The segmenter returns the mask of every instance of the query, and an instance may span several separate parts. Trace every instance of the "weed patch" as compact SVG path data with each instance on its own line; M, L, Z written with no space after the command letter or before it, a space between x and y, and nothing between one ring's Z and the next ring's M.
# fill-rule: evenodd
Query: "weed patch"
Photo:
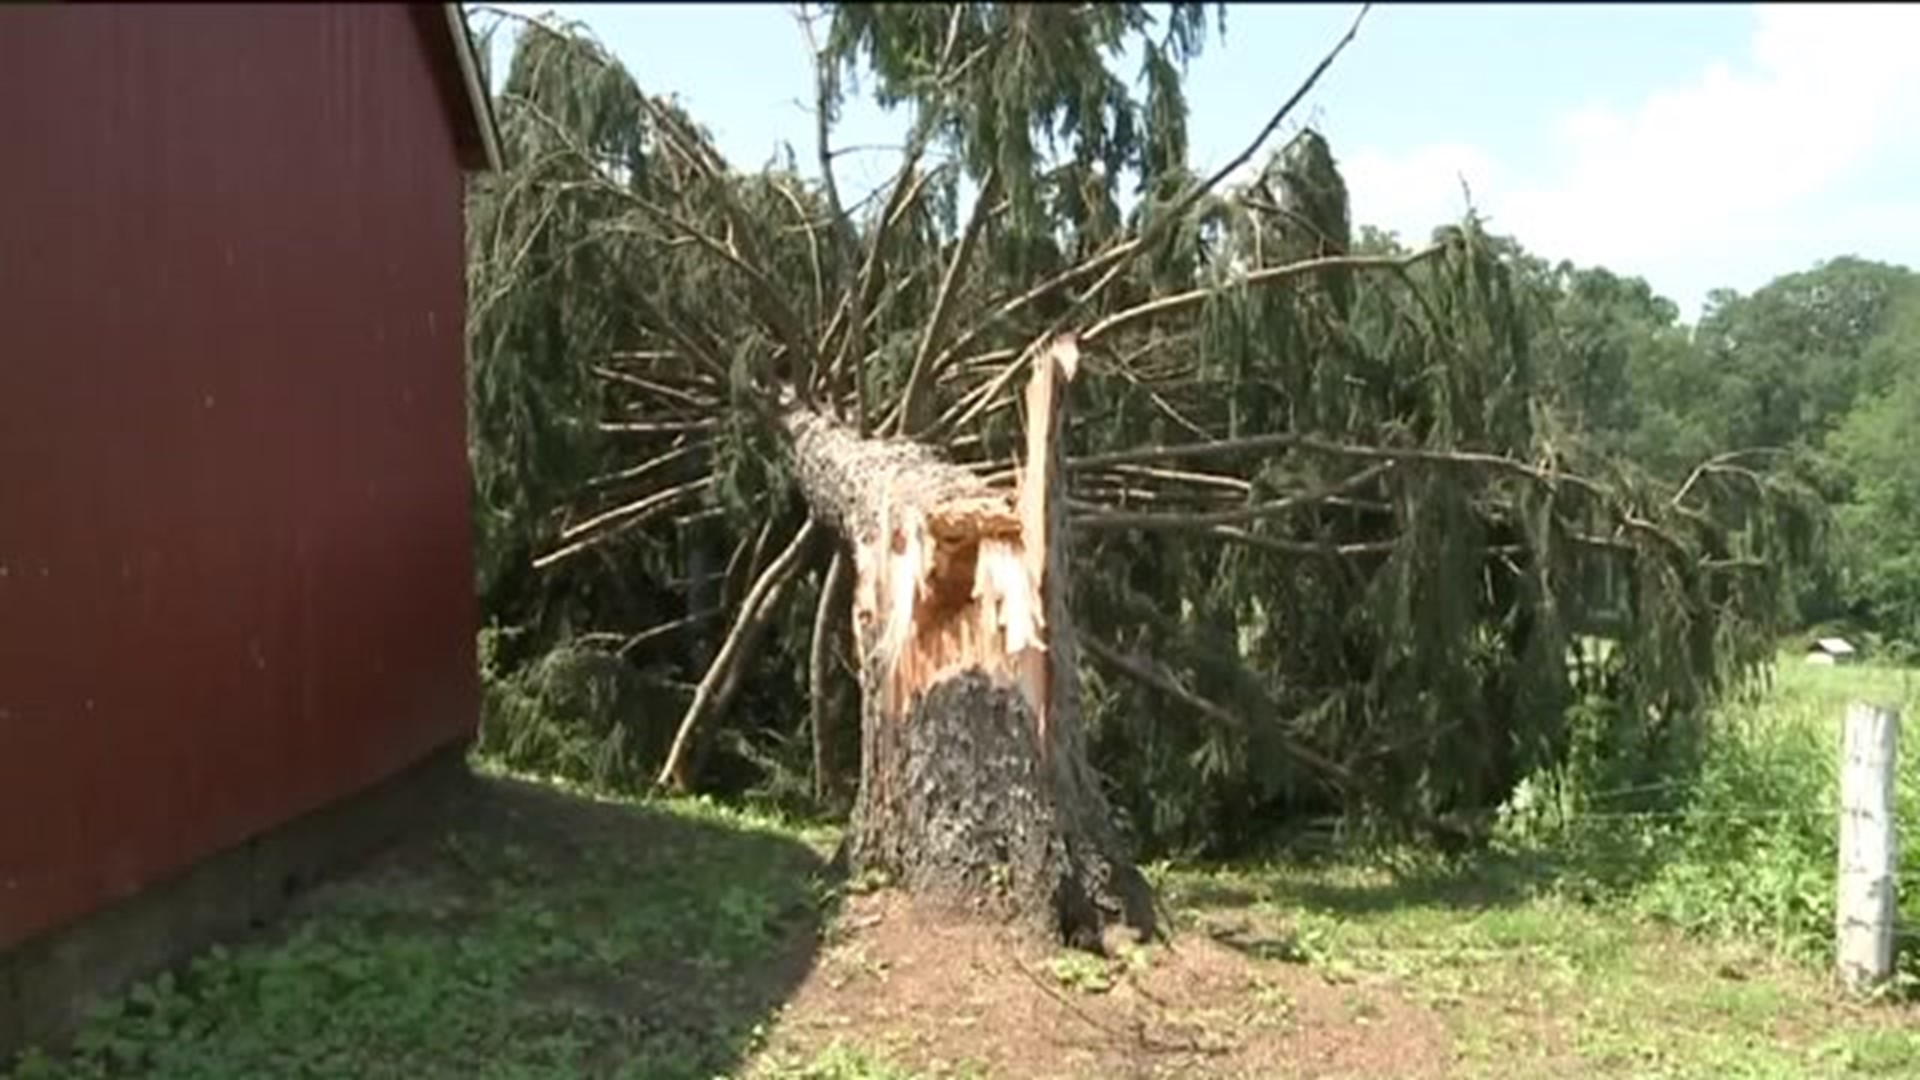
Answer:
M1759 944L1775 954L1817 967L1831 952L1837 855L1838 761L1842 717L1849 702L1868 699L1900 705L1906 717L1920 716L1920 685L1911 672L1872 667L1820 668L1782 657L1770 689L1728 702L1714 716L1697 772L1685 783L1612 793L1587 789L1579 776L1544 780L1517 800L1502 837L1511 849L1552 869L1553 886L1570 896L1621 906L1692 933ZM1907 844L1900 872L1901 916L1909 935L1920 931L1920 847ZM1908 824L1920 821L1920 774L1911 737L1899 773L1898 814ZM1920 989L1920 941L1906 941L1900 991ZM1557 792L1551 800L1536 796L1549 787Z

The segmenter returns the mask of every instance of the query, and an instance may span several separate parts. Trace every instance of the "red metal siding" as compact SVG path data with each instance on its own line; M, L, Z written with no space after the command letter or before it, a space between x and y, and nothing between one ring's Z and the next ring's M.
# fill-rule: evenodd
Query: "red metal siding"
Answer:
M0 445L0 948L133 891L197 858L375 782L472 730L477 704L464 419L463 180L450 121L417 19L400 5L5 6L0 19Z

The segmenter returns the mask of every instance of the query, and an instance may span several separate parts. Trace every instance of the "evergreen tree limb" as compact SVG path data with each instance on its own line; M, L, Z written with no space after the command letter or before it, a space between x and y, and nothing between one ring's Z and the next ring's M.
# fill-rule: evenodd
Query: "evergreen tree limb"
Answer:
M1350 492L1374 482L1393 468L1393 462L1384 462L1364 469L1348 477L1315 490L1255 505L1220 511L1177 514L1133 513L1114 511L1084 515L1074 518L1077 527L1089 529L1149 529L1180 530L1239 524L1282 515L1304 507L1311 507L1330 497Z
M947 323L953 311L961 277L969 262L982 230L992 215L999 188L999 172L991 168L977 195L973 209L943 276L932 314L922 335L904 388L895 409L881 430L911 435L917 425L921 399L939 373L932 366L933 349L945 332Z
M752 585L722 645L698 685L655 781L657 787L683 792L692 790L687 760L698 728L713 714L723 713L739 684L739 672L752 655L774 612L805 560L805 556L819 529L810 518Z
M533 569L544 569L589 550L614 536L638 527L704 491L712 482L711 476L702 478L665 489L606 512L562 532L563 546L535 558L532 563Z
M1138 656L1128 656L1097 638L1088 635L1081 637L1081 644L1090 655L1117 671L1159 692L1232 729L1244 731L1250 726L1243 717L1211 700L1185 688L1174 675L1157 662ZM1351 792L1355 787L1355 779L1348 769L1288 734L1282 732L1278 737L1288 754L1340 789Z

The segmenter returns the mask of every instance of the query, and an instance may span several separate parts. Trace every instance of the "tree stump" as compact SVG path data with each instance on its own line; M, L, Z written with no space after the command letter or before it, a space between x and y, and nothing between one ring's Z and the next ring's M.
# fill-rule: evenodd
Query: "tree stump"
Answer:
M1023 923L1079 947L1101 948L1107 928L1123 925L1145 938L1155 932L1151 890L1120 846L1107 803L1087 758L1080 717L1076 649L1070 617L1060 439L1063 398L1078 361L1073 340L1063 337L1037 359L1027 390L1027 455L1015 492L996 488L912 441L862 438L830 417L797 408L786 415L797 476L817 518L831 526L851 549L855 578L853 609L862 685L862 770L848 854L855 872L881 872L909 891Z

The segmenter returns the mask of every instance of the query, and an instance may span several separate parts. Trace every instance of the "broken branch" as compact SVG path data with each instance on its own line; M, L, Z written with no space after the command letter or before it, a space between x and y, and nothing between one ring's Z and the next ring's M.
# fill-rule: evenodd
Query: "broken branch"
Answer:
M1096 638L1086 637L1083 643L1088 652L1117 671L1188 706L1196 711L1236 730L1246 731L1248 724L1244 718L1213 701L1187 689L1159 663L1139 657L1129 657ZM1344 790L1352 790L1355 780L1349 770L1309 747L1288 733L1282 731L1275 734L1286 752Z
M1378 479L1394 466L1390 461L1363 469L1354 475L1316 490L1255 505L1219 511L1177 514L1109 512L1086 515L1075 519L1075 523L1085 528L1100 529L1152 529L1173 530L1237 524L1282 515L1302 507L1315 505L1327 498L1353 491Z
M605 512L562 531L559 538L569 542L560 548L535 558L532 565L536 569L542 569L587 550L604 541L641 525L702 491L714 482L710 476L675 486Z
M739 669L758 643L761 632L771 621L771 613L797 572L818 528L810 518L751 588L725 640L706 671L679 726L667 757L656 779L656 785L683 792L692 788L686 762L696 731L709 714L723 712L739 682Z

